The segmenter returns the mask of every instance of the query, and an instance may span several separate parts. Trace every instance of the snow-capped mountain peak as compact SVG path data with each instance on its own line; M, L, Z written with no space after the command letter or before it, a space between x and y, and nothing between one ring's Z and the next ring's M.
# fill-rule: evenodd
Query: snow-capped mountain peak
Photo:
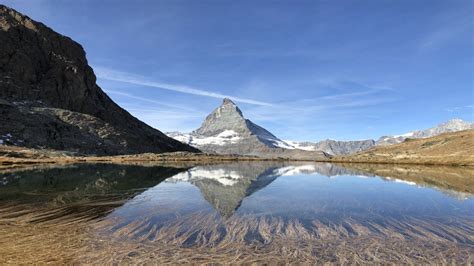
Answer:
M234 102L227 98L223 100L222 104L210 113L199 128L189 134L185 134L174 132L168 133L169 136L180 141L198 148L204 151L228 154L236 154L278 157L283 156L305 156L313 158L320 156L326 157L324 153L317 151L310 151L298 149L282 140L264 128L245 118L242 112Z
M220 106L216 108L213 112L208 115L202 124L201 127L189 134L182 134L175 132L168 133L168 135L180 141L200 147L207 145L221 145L237 144L245 139L252 138L262 144L272 148L279 147L291 149L294 147L284 142L262 127L245 118L242 112L236 104L232 100L225 98Z

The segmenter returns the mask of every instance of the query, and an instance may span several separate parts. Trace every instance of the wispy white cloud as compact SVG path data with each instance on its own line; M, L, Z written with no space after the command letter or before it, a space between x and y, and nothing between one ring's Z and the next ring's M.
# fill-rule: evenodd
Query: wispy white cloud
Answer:
M350 98L356 96L360 96L372 94L378 92L378 90L372 89L367 89L369 90L360 91L356 92L344 93L330 95L319 97L319 99L332 100L347 98Z
M474 105L464 105L466 106L451 107L445 108L445 111L450 112L457 112L465 110L474 109Z
M330 88L333 93L318 97L279 101L277 104L255 104L243 107L244 115L248 118L258 123L272 131L279 136L289 132L300 132L302 136L310 134L318 124L323 124L327 127L331 124L333 119L344 121L365 115L368 108L393 102L398 100L396 90L383 86L370 86L365 83L342 79L325 81L322 87ZM164 102L147 97L119 90L105 90L112 96L116 97L122 106L133 114L152 126L164 131L177 131L187 132L196 129L207 115L207 111L199 110L193 110L188 107L174 103ZM164 84L150 81L143 77L96 67L99 78L147 86L164 88L175 91L177 85ZM186 87L186 93L206 96L220 98L227 96L200 90L198 94ZM311 125L310 129L302 131L307 125ZM321 86L320 82L316 82L315 87ZM177 92L183 92L181 86ZM247 99L242 99L246 101L239 101L248 103ZM269 88L262 88L264 92ZM323 130L330 130L330 127Z
M122 92L113 90L110 90L106 89L105 92L109 94L116 95L144 102L151 103L161 106L175 109L179 109L191 111L196 111L193 109L189 108L179 105L175 105L147 98L136 96L129 93Z
M427 50L432 50L438 48L458 36L463 36L466 34L472 34L473 25L472 22L472 10L464 10L451 14L444 14L438 19L438 23L433 30L422 38L419 45L420 50L424 51Z
M121 82L155 88L189 94L222 99L223 98L228 98L233 100L237 102L246 103L255 105L266 106L271 106L274 104L266 102L250 99L237 97L220 93L214 92L207 90L199 89L191 87L184 85L179 85L166 83L162 82L154 81L145 77L133 74L96 66L94 69L96 74L98 78L108 80Z

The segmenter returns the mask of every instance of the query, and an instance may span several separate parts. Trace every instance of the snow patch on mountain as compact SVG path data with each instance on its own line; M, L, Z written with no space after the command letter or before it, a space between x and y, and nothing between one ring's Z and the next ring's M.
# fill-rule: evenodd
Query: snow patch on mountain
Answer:
M185 133L173 132L167 133L168 136L173 138L179 141L193 146L198 147L202 145L219 145L234 144L239 142L242 138L238 133L232 130L224 130L224 131L214 136L201 136L196 134L190 133Z
M275 147L287 149L298 149L283 140L277 139L267 138L263 138L259 137L261 139L270 143Z
M306 142L299 142L297 141L285 140L285 143L292 146L295 149L297 149L309 151L314 151L316 150L314 145L312 144L314 143Z

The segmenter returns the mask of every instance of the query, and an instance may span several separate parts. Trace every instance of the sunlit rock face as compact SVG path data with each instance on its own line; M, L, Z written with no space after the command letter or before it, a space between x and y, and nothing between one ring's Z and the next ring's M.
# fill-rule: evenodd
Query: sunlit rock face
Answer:
M310 151L296 148L283 141L262 127L245 118L242 112L234 102L226 98L218 108L208 115L200 127L191 133L169 132L167 135L186 144L196 147L203 151L222 154L252 155L271 158L280 157L300 159L321 159L328 158L327 154L318 150Z

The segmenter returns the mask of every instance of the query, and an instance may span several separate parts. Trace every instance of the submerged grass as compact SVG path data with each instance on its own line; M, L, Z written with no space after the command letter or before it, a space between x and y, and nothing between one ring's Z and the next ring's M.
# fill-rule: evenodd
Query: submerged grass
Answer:
M297 263L399 263L408 264L417 263L469 264L473 262L474 246L474 222L472 217L457 217L451 220L443 221L428 217L401 217L397 219L388 218L381 221L370 221L362 222L352 217L337 223L332 223L315 220L304 224L298 220L286 220L280 217L246 215L242 216L235 215L227 219L220 219L216 214L196 213L181 217L172 222L159 226L148 217L125 224L122 220L98 218L94 215L97 206L84 207L71 212L69 208L40 209L29 206L12 205L0 207L0 264L11 263L128 263L233 263L263 263L274 264ZM104 201L100 206L107 205Z

